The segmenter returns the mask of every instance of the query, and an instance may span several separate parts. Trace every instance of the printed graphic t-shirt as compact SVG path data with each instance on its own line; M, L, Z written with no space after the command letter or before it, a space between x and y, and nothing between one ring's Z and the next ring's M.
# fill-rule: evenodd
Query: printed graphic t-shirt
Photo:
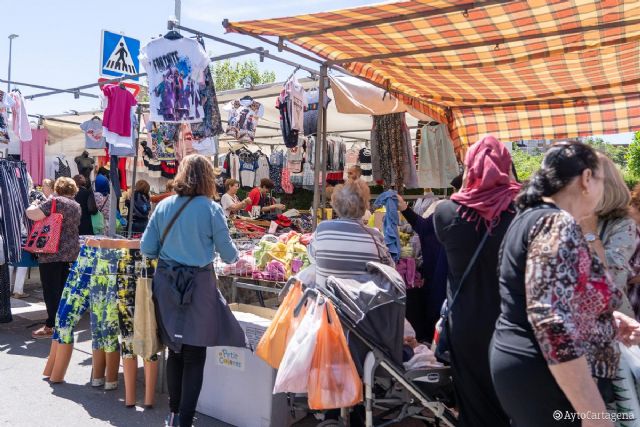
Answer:
M98 119L92 119L86 121L79 126L85 133L85 148L90 149L100 149L105 148L106 141L103 136L103 129L102 120Z
M229 116L228 125L226 133L230 136L241 142L254 142L255 134L259 119L264 115L264 106L260 103L251 99L240 99L232 101L225 105L224 110L229 112Z
M203 72L209 64L210 60L202 47L197 41L186 38L171 40L164 38L158 38L150 42L142 48L139 58L148 74L150 105L150 120L157 122L169 122L173 123L188 122L193 123L202 121L204 116L203 101L200 96L200 90L204 85L204 76Z

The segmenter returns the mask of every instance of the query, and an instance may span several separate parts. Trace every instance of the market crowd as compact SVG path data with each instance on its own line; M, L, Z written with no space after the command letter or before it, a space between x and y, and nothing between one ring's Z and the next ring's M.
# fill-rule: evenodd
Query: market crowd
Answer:
M406 314L421 341L432 342L434 335L447 337L447 361L451 366L460 426L538 426L561 425L613 426L612 420L553 419L554 411L585 413L628 412L640 416L634 367L638 360L640 294L635 285L640 282L640 191L630 192L611 159L580 142L554 144L547 152L540 169L524 184L519 183L507 148L489 135L472 146L466 154L464 173L451 184L459 191L419 216L402 197L392 191L386 209L400 212L417 233L422 247L425 293L407 292L409 308L420 297L425 310ZM133 230L141 235L141 252L159 260L154 281L154 297L162 342L170 349L167 370L171 412L167 425L191 425L203 378L207 347L220 340L242 346L244 337L237 324L228 320L218 298L212 264L216 252L227 264L238 260L238 252L227 227L227 216L246 215L255 208L263 215L286 208L269 197L273 184L267 177L242 200L237 197L238 181L228 179L221 199L216 188L216 174L209 159L193 154L181 161L178 172L162 197L151 196L146 181L135 184L135 196L125 204L133 211ZM45 325L32 333L34 338L53 337L57 309L71 266L80 253L79 235L106 234L109 215L109 184L103 173L91 184L81 175L45 183L42 195L32 189L28 218L38 222L55 212L63 215L59 251L37 257L48 315ZM361 169L354 167L345 183L331 189L330 198L336 219L321 221L308 248L320 287L329 276L352 278L366 271L366 264L372 261L394 266L397 249L384 240L393 224L377 229L370 226L370 188L361 178ZM172 290L191 287L191 308L184 313ZM18 269L35 262L27 252ZM23 295L16 273L16 296ZM349 257L337 256L349 247ZM202 328L203 324L216 324L217 328Z

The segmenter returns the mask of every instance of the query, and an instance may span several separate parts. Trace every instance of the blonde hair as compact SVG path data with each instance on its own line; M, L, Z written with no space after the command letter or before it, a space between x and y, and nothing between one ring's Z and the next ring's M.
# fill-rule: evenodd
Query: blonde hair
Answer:
M599 153L598 155L604 178L604 190L603 195L596 209L596 214L600 217L604 217L613 219L628 216L628 210L631 200L631 195L621 174L613 161L603 154Z
M53 192L54 186L54 181L50 179L44 179L42 182L42 187L47 187L51 189Z
M341 184L335 187L331 196L331 205L340 218L359 219L363 217L369 204L370 192L368 185L362 180L350 181L345 184Z
M73 179L66 177L60 177L55 181L54 188L55 193L60 196L71 198L75 197L78 191L78 187L76 183Z

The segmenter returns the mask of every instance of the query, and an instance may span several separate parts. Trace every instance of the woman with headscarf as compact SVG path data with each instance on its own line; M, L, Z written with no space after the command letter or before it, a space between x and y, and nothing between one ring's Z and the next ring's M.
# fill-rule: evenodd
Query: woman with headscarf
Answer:
M500 298L498 290L498 253L504 236L515 214L513 202L521 186L513 179L511 157L506 147L492 136L486 136L470 148L466 157L462 188L448 200L437 206L434 217L436 235L444 247L448 262L449 282L447 292L450 306L447 332L456 397L460 412L458 426L509 426L509 419L502 409L492 384L489 367L488 352L497 317L500 313ZM483 241L475 263L470 262ZM462 284L461 279L470 264L469 272ZM451 306L451 298L456 292L460 290Z

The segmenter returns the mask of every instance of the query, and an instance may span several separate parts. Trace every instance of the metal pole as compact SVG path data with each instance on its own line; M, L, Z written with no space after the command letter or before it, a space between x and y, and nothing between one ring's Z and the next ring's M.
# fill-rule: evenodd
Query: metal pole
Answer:
M128 219L128 238L132 238L132 229L133 215L135 200L135 189L137 174L137 168L139 147L140 131L140 123L142 111L142 107L138 106L137 111L137 132L135 144L134 166L133 171L131 191L131 196L129 204Z
M175 0L174 14L176 19L176 22L179 23L181 22L181 0Z
M9 50L8 71L7 92L10 92L11 80L12 59L12 43L13 39L17 38L19 36L16 34L11 34L8 36L10 44Z
M322 186L321 195L321 204L323 209L326 205L326 188L327 180L326 180L328 160L328 155L327 126L327 109L322 107L321 114L323 116L322 123L322 130L321 134L323 158L324 160L322 164L322 177L321 182ZM326 220L324 212L325 213L324 208L321 212L323 213L322 218Z
M321 65L320 70L318 106L319 110L315 145L314 178L314 187L312 219L313 219L312 226L314 231L316 229L318 222L318 209L320 205L321 198L319 182L320 178L320 169L324 163L326 166L326 159L324 159L322 148L322 134L324 118L323 112L325 108L326 99L326 85L327 69L326 65Z

